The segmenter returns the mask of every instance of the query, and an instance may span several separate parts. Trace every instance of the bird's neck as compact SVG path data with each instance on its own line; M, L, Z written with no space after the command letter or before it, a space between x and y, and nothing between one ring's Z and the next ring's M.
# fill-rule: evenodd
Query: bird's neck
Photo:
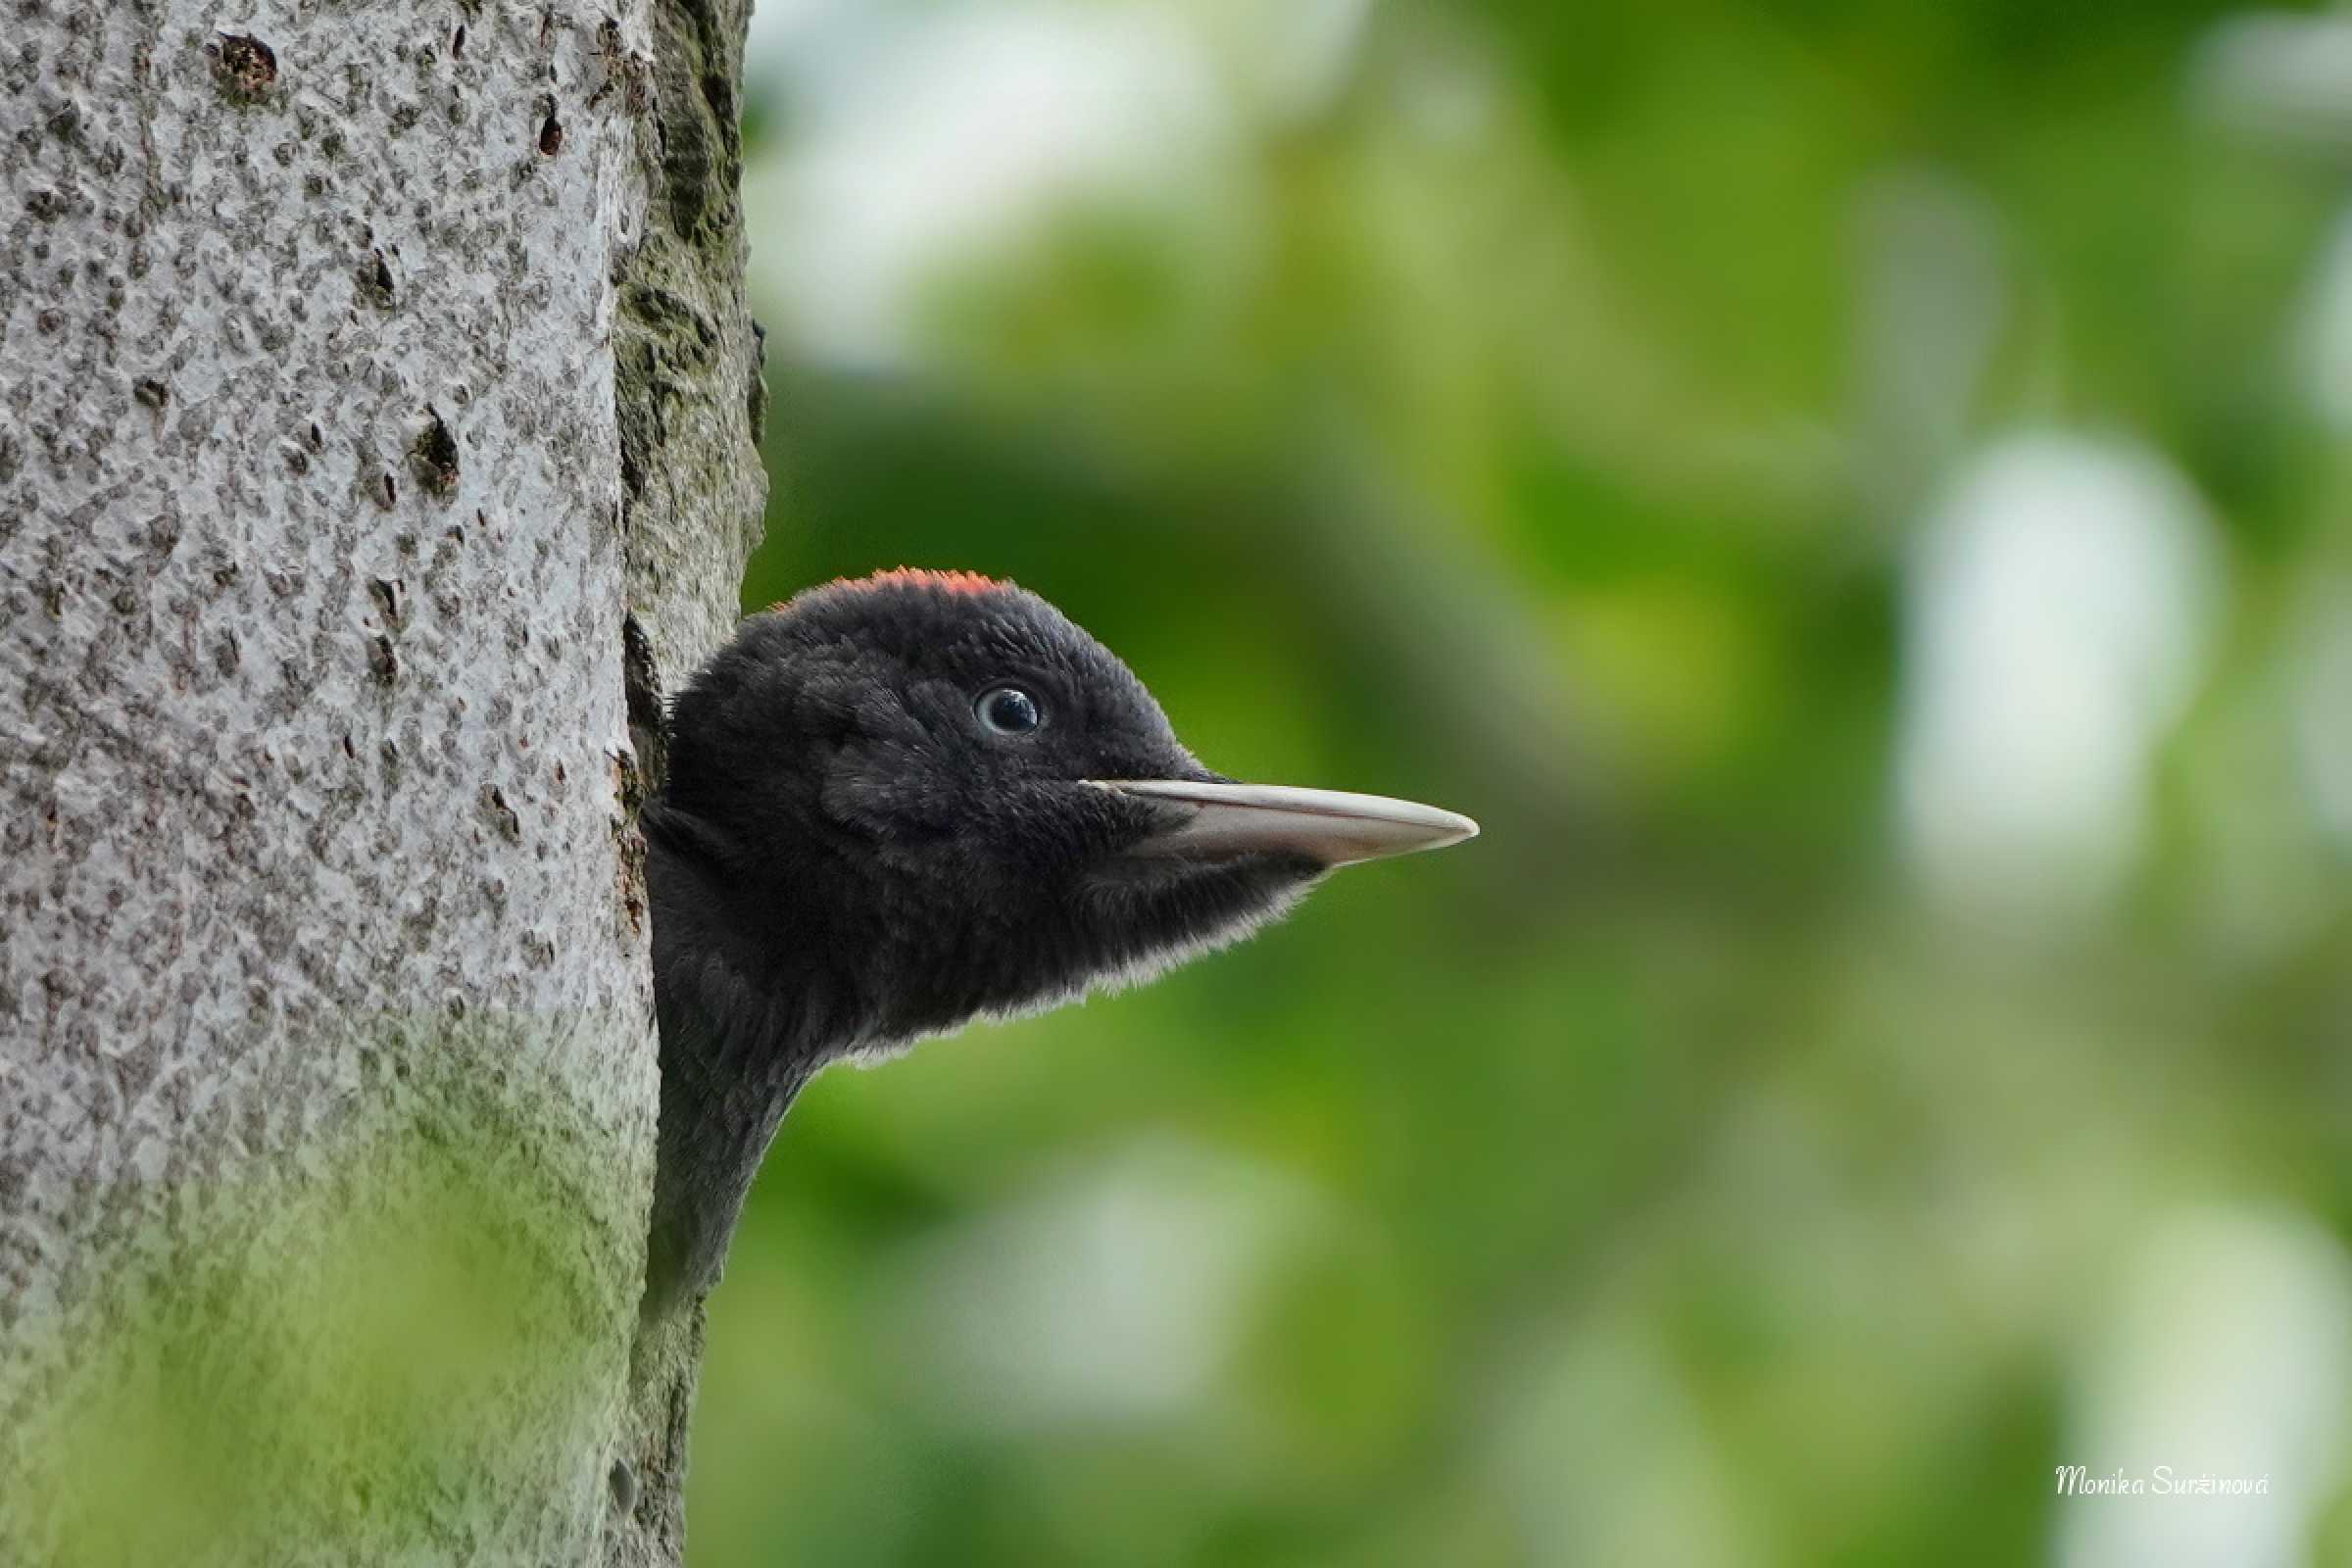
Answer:
M657 1183L649 1247L648 1314L689 1298L713 1282L761 1158L798 1091L825 1061L858 1044L855 1010L810 953L790 942L791 920L745 921L744 902L774 898L774 890L729 886L725 851L692 815L657 807L646 813L662 1077ZM775 931L773 948L744 933Z
M845 950L851 934L830 903L840 892L826 866L751 857L694 812L661 804L645 813L658 1001L699 1015L692 1068L720 1082L765 1081L789 1066L812 1068L864 1043L874 1009Z

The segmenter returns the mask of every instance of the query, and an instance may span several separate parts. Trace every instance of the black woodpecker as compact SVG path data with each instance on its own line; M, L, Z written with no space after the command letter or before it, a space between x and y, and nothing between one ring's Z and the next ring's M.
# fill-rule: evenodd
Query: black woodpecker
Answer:
M1095 989L1135 983L1273 920L1334 867L1469 839L1477 825L1455 813L1381 797L1237 783L1198 763L1140 680L1112 654L1035 594L983 576L903 569L818 587L749 619L673 702L666 788L645 813L662 1074L659 1152L645 1313L656 1317L711 1284L760 1161L797 1089L832 1059L886 1053L973 1019L1053 1007Z

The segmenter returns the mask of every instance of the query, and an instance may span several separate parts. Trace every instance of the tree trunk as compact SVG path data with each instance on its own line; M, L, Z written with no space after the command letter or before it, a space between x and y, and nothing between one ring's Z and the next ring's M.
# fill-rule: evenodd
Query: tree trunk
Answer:
M0 50L0 1562L674 1562L698 1323L636 1342L658 1090L636 806L659 776L661 689L724 634L764 498L755 440L762 404L734 194L742 0L604 7L50 4L19 8Z

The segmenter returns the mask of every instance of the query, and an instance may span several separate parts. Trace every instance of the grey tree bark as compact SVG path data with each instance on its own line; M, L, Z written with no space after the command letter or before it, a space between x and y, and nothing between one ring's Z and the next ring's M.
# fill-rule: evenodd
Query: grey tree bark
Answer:
M641 1335L637 1317L658 1093L636 805L659 778L661 690L724 635L763 503L758 342L743 302L736 98L745 0L407 4L31 0L0 40L0 1562L676 1562L698 1322Z

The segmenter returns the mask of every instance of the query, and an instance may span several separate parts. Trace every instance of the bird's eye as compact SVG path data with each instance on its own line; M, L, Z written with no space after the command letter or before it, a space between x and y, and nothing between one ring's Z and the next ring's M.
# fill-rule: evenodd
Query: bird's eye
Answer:
M993 689L983 695L976 704L976 712L983 726L993 732L1004 735L1020 735L1036 730L1042 721L1043 715L1039 703L1027 692L1017 687L1004 686Z

